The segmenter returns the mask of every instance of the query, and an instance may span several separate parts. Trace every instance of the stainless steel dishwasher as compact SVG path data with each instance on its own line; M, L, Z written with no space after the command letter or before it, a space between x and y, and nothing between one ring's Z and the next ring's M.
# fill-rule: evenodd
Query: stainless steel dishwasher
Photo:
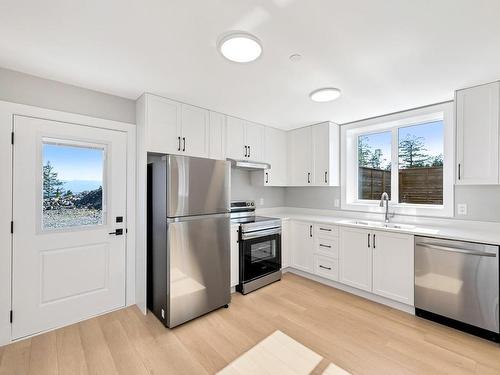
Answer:
M499 294L499 246L415 236L415 299L416 315L425 318L498 342L500 341Z

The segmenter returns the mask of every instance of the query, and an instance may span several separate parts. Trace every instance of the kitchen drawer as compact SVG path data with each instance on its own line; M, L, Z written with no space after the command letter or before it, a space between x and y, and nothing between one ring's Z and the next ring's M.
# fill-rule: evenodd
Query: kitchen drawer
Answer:
M327 238L338 237L339 233L339 229L338 226L333 225L321 224L316 224L314 225L315 229L316 238Z
M331 258L318 255L315 255L314 267L314 271L316 275L332 280L337 281L339 277L338 262L336 259Z
M337 238L328 238L322 237L324 238L315 238L315 253L319 253L321 255L327 256L338 260L339 248L339 243Z

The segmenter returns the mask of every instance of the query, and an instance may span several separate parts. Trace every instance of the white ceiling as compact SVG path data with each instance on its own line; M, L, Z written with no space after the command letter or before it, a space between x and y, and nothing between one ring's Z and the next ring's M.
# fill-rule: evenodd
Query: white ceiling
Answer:
M326 120L341 123L452 99L454 89L500 79L500 0L350 0L85 0L1 0L0 5L0 66L80 86L134 99L144 92L150 92L262 123L287 129ZM249 31L261 39L264 51L260 59L250 64L234 64L223 59L216 49L217 37L233 29ZM325 85L342 88L343 96L333 103L312 103L308 97L309 92ZM300 62L292 63L288 57L295 52L304 56Z

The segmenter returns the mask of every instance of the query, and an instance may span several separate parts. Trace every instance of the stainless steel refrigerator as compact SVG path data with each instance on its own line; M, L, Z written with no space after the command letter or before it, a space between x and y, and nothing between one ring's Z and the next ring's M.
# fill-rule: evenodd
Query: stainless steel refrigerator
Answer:
M154 314L168 327L173 327L223 306L227 307L230 301L230 162L184 156L166 155L154 160L149 168L148 184L149 230L149 272L148 293L151 299L149 305Z

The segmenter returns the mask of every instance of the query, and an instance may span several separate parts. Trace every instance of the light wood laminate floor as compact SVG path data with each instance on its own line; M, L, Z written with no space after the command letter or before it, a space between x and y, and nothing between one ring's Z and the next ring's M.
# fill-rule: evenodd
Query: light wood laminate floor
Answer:
M245 296L234 294L229 309L221 309L172 330L166 329L151 313L144 317L136 307L128 308L47 333L0 348L0 374L106 374L212 374L221 369L278 329L325 358L313 372L319 374L332 362L354 374L500 374L500 347L495 344L363 299L298 276L287 273L282 281Z

